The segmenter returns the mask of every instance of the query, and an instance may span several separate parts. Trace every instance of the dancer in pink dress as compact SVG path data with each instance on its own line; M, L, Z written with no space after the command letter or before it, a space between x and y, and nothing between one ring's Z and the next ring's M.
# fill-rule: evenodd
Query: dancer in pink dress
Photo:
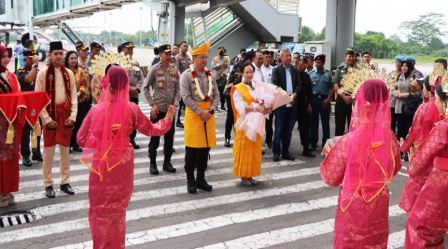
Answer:
M129 135L136 129L143 134L148 135L161 136L170 130L175 111L174 107L170 106L165 118L154 124L143 114L136 104L129 102L129 79L126 71L121 66L112 66L104 79L108 81L102 91L100 101L90 111L83 123L78 133L77 138L79 145L85 149L81 158L82 163L91 169L89 181L89 199L90 203L89 214L90 227L94 248L108 249L125 248L125 231L126 211L133 189L134 163L134 152L129 140Z
M423 248L440 249L445 248L444 243L444 237L448 229L448 203L445 198L448 191L448 119L446 116L445 119L437 123L427 138L419 147L411 160L408 170L410 177L414 177L430 172L409 214L406 230L406 239L405 248L410 249ZM436 87L436 94L435 103L440 112L446 112L448 99L448 83Z
M442 77L438 77L432 84L431 81L425 82L425 91L429 97L428 101L419 106L414 117L412 126L406 139L399 150L404 153L409 153L411 159L414 152L424 141L426 139L436 123L444 119L445 115L444 112L439 111L435 103L435 88L440 84ZM421 171L420 174L414 175L409 177L403 190L399 205L402 209L409 213L413 206L418 195L423 187L424 183L432 168L432 162L426 167L427 171Z
M401 163L398 143L390 127L390 113L389 94L386 84L380 80L367 80L360 87L355 96L355 103L351 125L349 133L341 137L330 151L321 165L321 175L324 182L329 185L335 187L342 184L339 197L335 221L334 242L334 248L338 249L357 248L387 248L388 232L389 234L388 223L389 193L388 185L392 182L394 176L401 167Z

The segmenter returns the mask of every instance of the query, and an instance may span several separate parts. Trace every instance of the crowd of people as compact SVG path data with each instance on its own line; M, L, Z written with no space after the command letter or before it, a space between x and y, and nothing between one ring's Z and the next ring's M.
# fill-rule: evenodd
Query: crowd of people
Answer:
M101 43L94 41L87 45L81 42L76 43L76 51L65 51L61 42L51 42L50 55L46 65L39 65L33 43L30 39L21 53L23 61L14 74L7 69L13 51L0 45L0 93L18 97L21 92L45 92L49 102L44 106L36 123L23 122L23 117L11 121L0 114L0 178L1 208L15 203L13 193L19 190L19 156L26 167L32 167L34 161L42 161L44 194L49 198L55 198L52 170L56 144L60 152L60 190L69 195L76 194L70 184L70 168L69 153L82 153L80 161L91 169L89 184L89 220L95 248L124 248L125 224L125 213L133 188L134 149L140 148L135 139L137 131L151 137L148 144L149 174L158 175L157 150L163 135L163 171L173 174L178 171L171 163L176 128L184 129L185 165L187 192L194 195L199 190L209 192L214 189L206 180L206 171L211 149L217 145L215 112L226 112L224 146L233 148L233 175L241 179L242 186L251 186L259 184L254 178L261 175L262 158L267 150L272 150L274 163L283 160L295 161L290 149L294 126L297 122L303 156L313 158L323 150L326 157L321 166L321 174L324 182L332 186L342 185L335 223L335 248L387 248L389 192L387 187L401 168L402 160L409 161L408 170L410 176L399 204L408 214L406 248L443 248L443 237L448 228L443 192L447 190L448 140L446 112L448 88L447 60L436 59L433 72L424 78L422 73L417 70L414 57L396 56L396 69L385 79L370 79L361 84L354 94L346 92L347 75L355 72L360 65L376 70L377 64L371 64L371 53L367 52L361 54L350 48L346 50L344 62L333 72L324 67L326 59L325 54L293 53L285 47L277 52L263 49L251 50L242 49L239 55L230 60L225 47L218 47L216 56L210 59L211 71L207 68L210 43L205 43L191 50L185 41L172 45L166 44L153 49L156 56L147 72L133 59L134 45L131 41L120 44L116 53L127 61L126 65L113 61L94 73L103 52ZM285 96L285 102L279 107L268 106L254 94L268 85L275 86L278 95ZM263 128L253 137L239 125L252 114L260 114L263 118L256 126ZM149 119L139 110L142 93L151 108ZM330 125L331 104L334 100L335 125L334 138L331 138ZM40 140L42 135L44 148L41 155ZM16 109L23 111L24 106L16 105ZM117 236L106 236L112 231Z

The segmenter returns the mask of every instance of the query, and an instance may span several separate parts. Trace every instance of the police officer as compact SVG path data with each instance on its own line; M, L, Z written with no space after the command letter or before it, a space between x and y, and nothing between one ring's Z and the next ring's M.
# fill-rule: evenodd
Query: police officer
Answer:
M144 84L144 93L151 108L151 114L150 112L151 121L154 123L164 118L168 107L171 105L178 106L180 100L179 73L176 67L172 64L170 64L171 56L171 45L163 45L159 47L160 62L152 67L149 72ZM176 170L171 163L171 158L173 151L174 132L175 130L174 121L170 131L164 135L164 157L163 170L170 173L176 172ZM156 162L157 152L157 148L159 147L160 137L152 136L149 144L150 172L153 176L159 174ZM151 95L150 87L153 89L153 94Z
M305 55L308 61L306 67L306 73L310 74L315 68L314 67L314 59L315 55L312 53L305 53Z
M133 62L134 64L133 70L129 71L128 72L130 83L130 92L129 90L130 101L137 104L138 106L139 98L139 94L141 91L142 86L144 78L143 72L142 71L138 62L134 60ZM123 42L120 47L124 55L128 56L132 59L133 53L134 45L132 42L128 41L127 42ZM134 130L130 136L130 141L134 148L135 149L139 149L140 147L135 141L136 134L136 130Z
M190 56L187 54L188 50L189 47L187 41L183 41L179 43L179 52L175 57L175 65L181 75L185 70L189 69L190 65L192 64L192 60ZM176 123L176 127L183 128L185 127L181 121L182 110L185 109L185 103L184 105L182 98L179 103L178 114L177 122Z
M319 115L321 120L323 136L322 137L322 148L330 136L330 124L329 124L331 108L331 99L334 93L334 89L332 83L332 75L330 71L324 68L326 57L324 54L320 54L315 57L315 69L309 73L313 84L312 89L313 94L311 102L312 103L311 126L310 149L314 151L317 147L318 138L319 134Z
M38 62L37 53L33 51L27 50L22 53L25 62L24 66L20 68L17 72L17 76L21 87L21 91L34 91L35 87L35 82L38 71ZM30 139L33 129L27 122L23 128L22 132L21 147L21 152L23 165L27 167L32 167L32 162L30 159ZM37 147L32 150L33 153L32 160L42 162L43 160L40 150L40 136L37 136ZM40 125L38 125L39 121L36 125L36 132L40 134Z
M217 83L219 92L220 94L221 110L226 110L225 105L225 99L224 90L226 85L230 67L229 60L227 55L226 50L224 47L220 47L216 50L218 51L218 55L214 57L213 58L211 64L213 71L213 73Z
M306 55L300 55L299 53L297 60L298 60L296 66L298 74L298 91L297 89L298 94L296 99L297 113L297 117L299 128L301 143L303 147L303 151L302 155L306 157L314 157L316 156L313 152L309 150L310 124L311 107L312 89L312 83L309 75L306 71L308 64L308 59Z
M344 135L346 126L350 125L352 110L352 100L350 96L346 94L342 93L338 93L336 100L335 111L335 136L339 136ZM357 59L357 52L351 48L346 49L344 61L337 69L333 80L335 91L336 91L342 86L341 82L344 76L347 72L348 68L354 67Z

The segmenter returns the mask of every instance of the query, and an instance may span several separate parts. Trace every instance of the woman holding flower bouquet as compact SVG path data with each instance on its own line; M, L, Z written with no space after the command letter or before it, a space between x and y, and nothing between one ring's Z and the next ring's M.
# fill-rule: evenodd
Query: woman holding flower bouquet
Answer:
M70 145L71 149L76 152L82 152L82 150L77 143L76 138L78 131L84 119L89 111L91 107L89 100L88 81L89 76L87 71L78 65L78 54L74 51L70 51L66 53L65 62L65 67L70 69L74 73L78 98L78 111L75 125L74 129L72 133Z
M265 125L266 117L270 114L275 107L283 105L289 101L288 93L278 89L274 86L259 82L252 82L254 67L251 63L247 63L242 66L243 77L243 82L232 87L231 93L232 107L235 119L235 134L233 151L234 159L234 176L241 177L241 181L242 185L247 186L255 185L258 183L252 178L261 174L262 148L262 139L265 134Z

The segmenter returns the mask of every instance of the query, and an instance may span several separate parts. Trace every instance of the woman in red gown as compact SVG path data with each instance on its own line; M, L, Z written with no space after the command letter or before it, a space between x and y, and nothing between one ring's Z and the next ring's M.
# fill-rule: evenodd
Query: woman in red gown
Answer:
M170 106L165 118L154 124L143 114L136 104L129 102L129 79L126 71L121 66L111 66L104 81L104 88L99 102L90 111L84 121L78 133L77 138L79 145L84 148L81 161L91 169L89 181L89 199L90 203L89 214L89 222L94 249L106 249L125 248L125 231L126 211L133 189L134 163L134 152L129 140L129 136L135 129L148 136L162 136L170 130L175 111L174 107Z
M445 199L448 192L448 119L446 116L443 120L437 123L425 141L418 148L410 162L408 170L410 177L414 177L430 172L409 214L406 229L406 239L405 248L409 249L422 248L440 249L445 248L444 243L444 237L448 229L448 201ZM440 112L446 112L448 100L448 82L436 87L436 95L435 102L437 107Z
M8 134L9 127L9 123L2 113L0 113L0 192L1 198L0 207L6 207L14 203L14 196L10 193L18 191L19 185L19 141L20 121L21 117L17 116L15 121L13 124L14 129L13 140L8 142L7 140ZM7 94L20 92L20 86L15 75L7 70L7 65L9 64L12 53L11 49L0 45L0 94Z
M386 249L389 231L388 226L389 191L388 186L401 167L401 163L398 143L390 127L391 118L388 89L382 80L367 80L360 87L355 96L355 104L349 133L341 137L331 150L321 165L321 175L324 182L329 185L335 187L342 184L339 196L335 221L334 242L334 248L338 249L357 248L369 248Z

